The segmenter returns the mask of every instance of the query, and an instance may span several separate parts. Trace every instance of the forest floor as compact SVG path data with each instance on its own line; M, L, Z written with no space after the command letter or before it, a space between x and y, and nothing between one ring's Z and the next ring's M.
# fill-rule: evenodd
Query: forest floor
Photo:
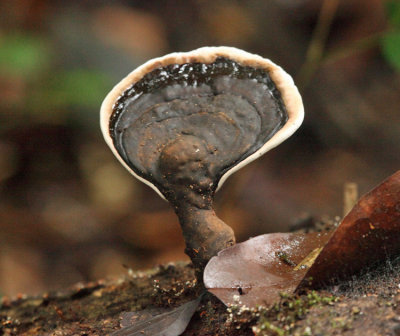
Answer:
M210 294L204 296L188 327L183 335L296 335L300 336L315 335L400 335L400 262L397 260L378 267L373 271L358 277L349 282L320 291L310 291L300 295L282 296L279 302L268 308L249 309L237 306L227 307ZM184 263L177 263L158 267L144 272L134 272L130 270L120 278L76 285L63 292L48 293L35 297L20 296L14 299L3 298L0 310L0 335L59 335L108 335L120 328L120 317L123 312L138 311L151 308L159 308L176 307L197 297L199 293L191 265Z

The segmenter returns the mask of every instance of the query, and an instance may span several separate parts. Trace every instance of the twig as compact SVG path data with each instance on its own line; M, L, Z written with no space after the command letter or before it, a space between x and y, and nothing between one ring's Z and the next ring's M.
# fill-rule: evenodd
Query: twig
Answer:
M344 184L343 197L343 217L347 215L350 212L357 202L358 198L358 185L352 182L348 182Z

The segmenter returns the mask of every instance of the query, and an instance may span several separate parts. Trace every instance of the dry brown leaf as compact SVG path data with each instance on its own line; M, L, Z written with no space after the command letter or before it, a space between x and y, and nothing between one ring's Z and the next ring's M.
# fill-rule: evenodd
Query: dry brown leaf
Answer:
M347 279L363 270L369 269L375 265L392 258L400 254L400 170L363 196L343 220L321 252L307 273L299 288L306 286L316 288Z
M213 293L226 304L236 304L240 303L247 306L255 306L273 302L278 299L281 292L293 292L307 271L307 266L296 267L302 263L329 239L331 233L326 232L322 233L281 233L265 234L235 245L222 251L215 257L211 259L204 271L204 282L209 291Z
M370 192L364 195L344 219L335 231L320 233L273 233L259 236L221 251L217 256L212 258L204 270L204 282L206 287L226 304L241 304L253 307L262 304L270 304L277 300L281 292L291 292L305 288L318 288L344 280L400 254L400 170Z

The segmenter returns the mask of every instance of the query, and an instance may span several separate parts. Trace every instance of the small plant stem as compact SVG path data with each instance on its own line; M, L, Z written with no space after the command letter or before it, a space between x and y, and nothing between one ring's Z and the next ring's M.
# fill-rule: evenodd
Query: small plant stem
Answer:
M339 0L324 0L321 8L316 26L306 54L306 59L298 74L296 81L301 91L308 85L312 76L318 68L322 59L329 31L332 23L339 4Z
M384 35L389 31L386 30L381 32L373 34L357 40L356 41L352 41L343 46L335 48L325 53L325 55L321 61L321 65L326 65L330 64L359 52L361 52L372 48L378 46L380 41Z

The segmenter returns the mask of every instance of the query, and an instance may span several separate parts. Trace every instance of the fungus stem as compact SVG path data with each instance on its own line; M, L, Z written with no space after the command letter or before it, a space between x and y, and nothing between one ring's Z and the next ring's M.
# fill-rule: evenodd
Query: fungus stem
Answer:
M216 216L215 211L211 208L202 209L187 203L183 204L175 209L178 216L186 244L185 252L191 259L195 268L198 280L201 281L204 268L210 259L223 249L233 245L235 242L234 232L229 226Z

